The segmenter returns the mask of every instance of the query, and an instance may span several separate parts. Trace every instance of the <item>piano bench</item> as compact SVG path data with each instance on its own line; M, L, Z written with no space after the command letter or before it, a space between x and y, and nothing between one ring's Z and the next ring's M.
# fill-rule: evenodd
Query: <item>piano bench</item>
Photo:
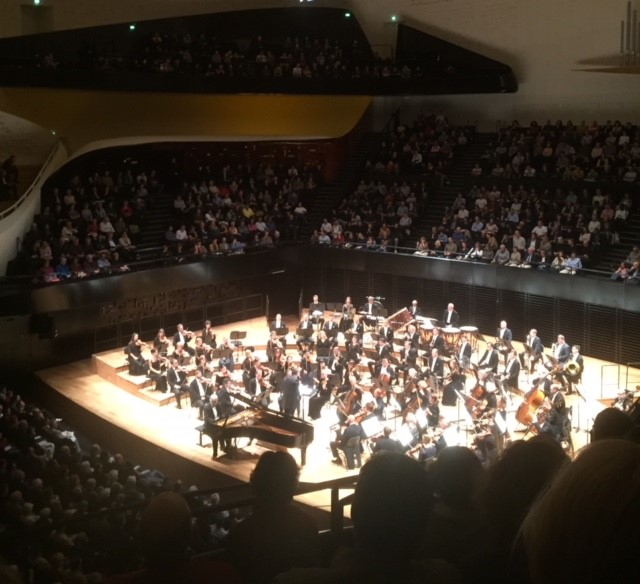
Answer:
M205 429L205 425L203 424L201 425L200 425L195 428L199 435L198 442L199 447L204 447L203 441L203 437Z

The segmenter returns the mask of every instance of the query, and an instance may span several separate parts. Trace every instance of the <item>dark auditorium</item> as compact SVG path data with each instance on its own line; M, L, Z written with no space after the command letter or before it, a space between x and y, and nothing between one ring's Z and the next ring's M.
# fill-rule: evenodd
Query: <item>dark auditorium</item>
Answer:
M1 0L0 34L0 581L15 584L407 583L596 584L636 581L640 531L640 155L640 0L562 2L503 0L189 0L87 2L83 0Z

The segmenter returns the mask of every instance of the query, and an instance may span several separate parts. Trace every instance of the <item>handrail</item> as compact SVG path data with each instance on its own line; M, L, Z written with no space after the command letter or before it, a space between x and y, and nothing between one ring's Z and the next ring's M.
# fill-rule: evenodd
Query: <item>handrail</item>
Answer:
M9 207L0 213L0 221L12 213L23 204L25 200L29 197L38 181L40 180L46 168L62 146L62 143L58 140L48 156L34 180L24 194L15 202Z

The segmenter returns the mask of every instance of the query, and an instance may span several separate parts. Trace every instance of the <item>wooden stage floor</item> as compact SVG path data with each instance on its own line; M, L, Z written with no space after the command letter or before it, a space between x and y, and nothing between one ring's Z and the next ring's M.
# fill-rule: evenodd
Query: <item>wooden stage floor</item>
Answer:
M100 375L96 371L95 360L88 359L38 371L36 375L46 384L64 397L113 425L169 452L244 482L248 480L257 459L265 449L264 445L253 444L240 450L239 456L233 459L223 455L213 461L209 438L204 437L204 446L198 445L198 434L195 428L200 424L193 409L188 407L178 410L173 403L161 407L152 400L144 399ZM626 368L585 356L582 391L585 401L574 395L567 396L567 405L573 405L573 439L576 450L586 444L593 418L605 407L604 400L615 397L619 386L618 374L622 384L626 381ZM301 481L313 483L344 477L349 471L332 463L329 443L332 438L330 427L335 421L335 409L324 407L321 419L314 421L315 437L307 452L307 463L301 472ZM233 330L248 331L243 345L256 347L257 353L261 354L268 338L266 320L262 317L215 329L219 341ZM441 412L452 424L449 441L464 444L471 440L472 434L458 428L455 423L461 416L458 407L441 407ZM515 419L515 411L522 399L515 397L509 410L508 423L513 439L522 438L524 430ZM302 496L300 502L319 508L329 508L329 491ZM118 365L124 365L124 353L120 350L103 353L99 357ZM628 384L631 389L640 383L640 370L630 370ZM292 332L296 327L296 316L285 318ZM400 422L398 417L388 421L388 425L395 428ZM293 340L289 344L289 352L298 355ZM526 376L522 375L520 388L528 388ZM299 462L299 451L295 448L292 453ZM482 341L479 350L484 350Z

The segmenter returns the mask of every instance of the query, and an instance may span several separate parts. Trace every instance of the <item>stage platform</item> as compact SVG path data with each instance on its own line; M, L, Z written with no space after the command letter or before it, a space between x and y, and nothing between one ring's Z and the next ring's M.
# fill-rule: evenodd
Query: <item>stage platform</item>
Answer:
M239 454L232 459L224 453L213 461L210 440L205 435L202 444L196 428L202 424L197 418L197 410L186 406L177 410L172 395L153 391L152 384L145 376L129 376L123 348L94 355L89 359L38 371L36 375L48 386L69 400L109 423L171 453L244 482L248 481L251 472L259 456L270 445L253 443L249 446L241 440ZM620 386L626 382L631 389L640 384L640 370L627 368L585 356L582 390L583 399L575 395L566 396L567 404L573 407L573 439L576 450L586 444L593 419L617 393ZM321 419L313 422L315 436L307 451L307 463L301 472L301 481L313 483L343 477L350 471L332 463L329 442L333 438L331 427L336 421L335 407L324 407ZM218 343L233 330L247 332L243 345L254 347L257 354L263 356L269 335L266 319L262 317L216 328ZM442 407L441 414L451 423L448 442L468 445L473 436L467 429L459 407ZM524 437L525 430L515 419L515 412L522 399L514 396L508 410L508 425L513 440ZM329 491L301 496L301 502L319 508L329 508ZM293 333L288 338L289 353L299 360ZM386 424L395 429L401 424L400 418L390 414ZM284 318L291 331L295 331L298 317L291 316ZM528 380L523 372L520 379L520 388L528 389ZM236 364L242 361L244 355L241 348L236 354ZM292 449L291 454L300 462L300 450ZM484 349L482 340L479 347L480 355ZM365 345L370 344L365 333ZM306 413L306 398L302 403ZM513 343L520 350L520 343Z

